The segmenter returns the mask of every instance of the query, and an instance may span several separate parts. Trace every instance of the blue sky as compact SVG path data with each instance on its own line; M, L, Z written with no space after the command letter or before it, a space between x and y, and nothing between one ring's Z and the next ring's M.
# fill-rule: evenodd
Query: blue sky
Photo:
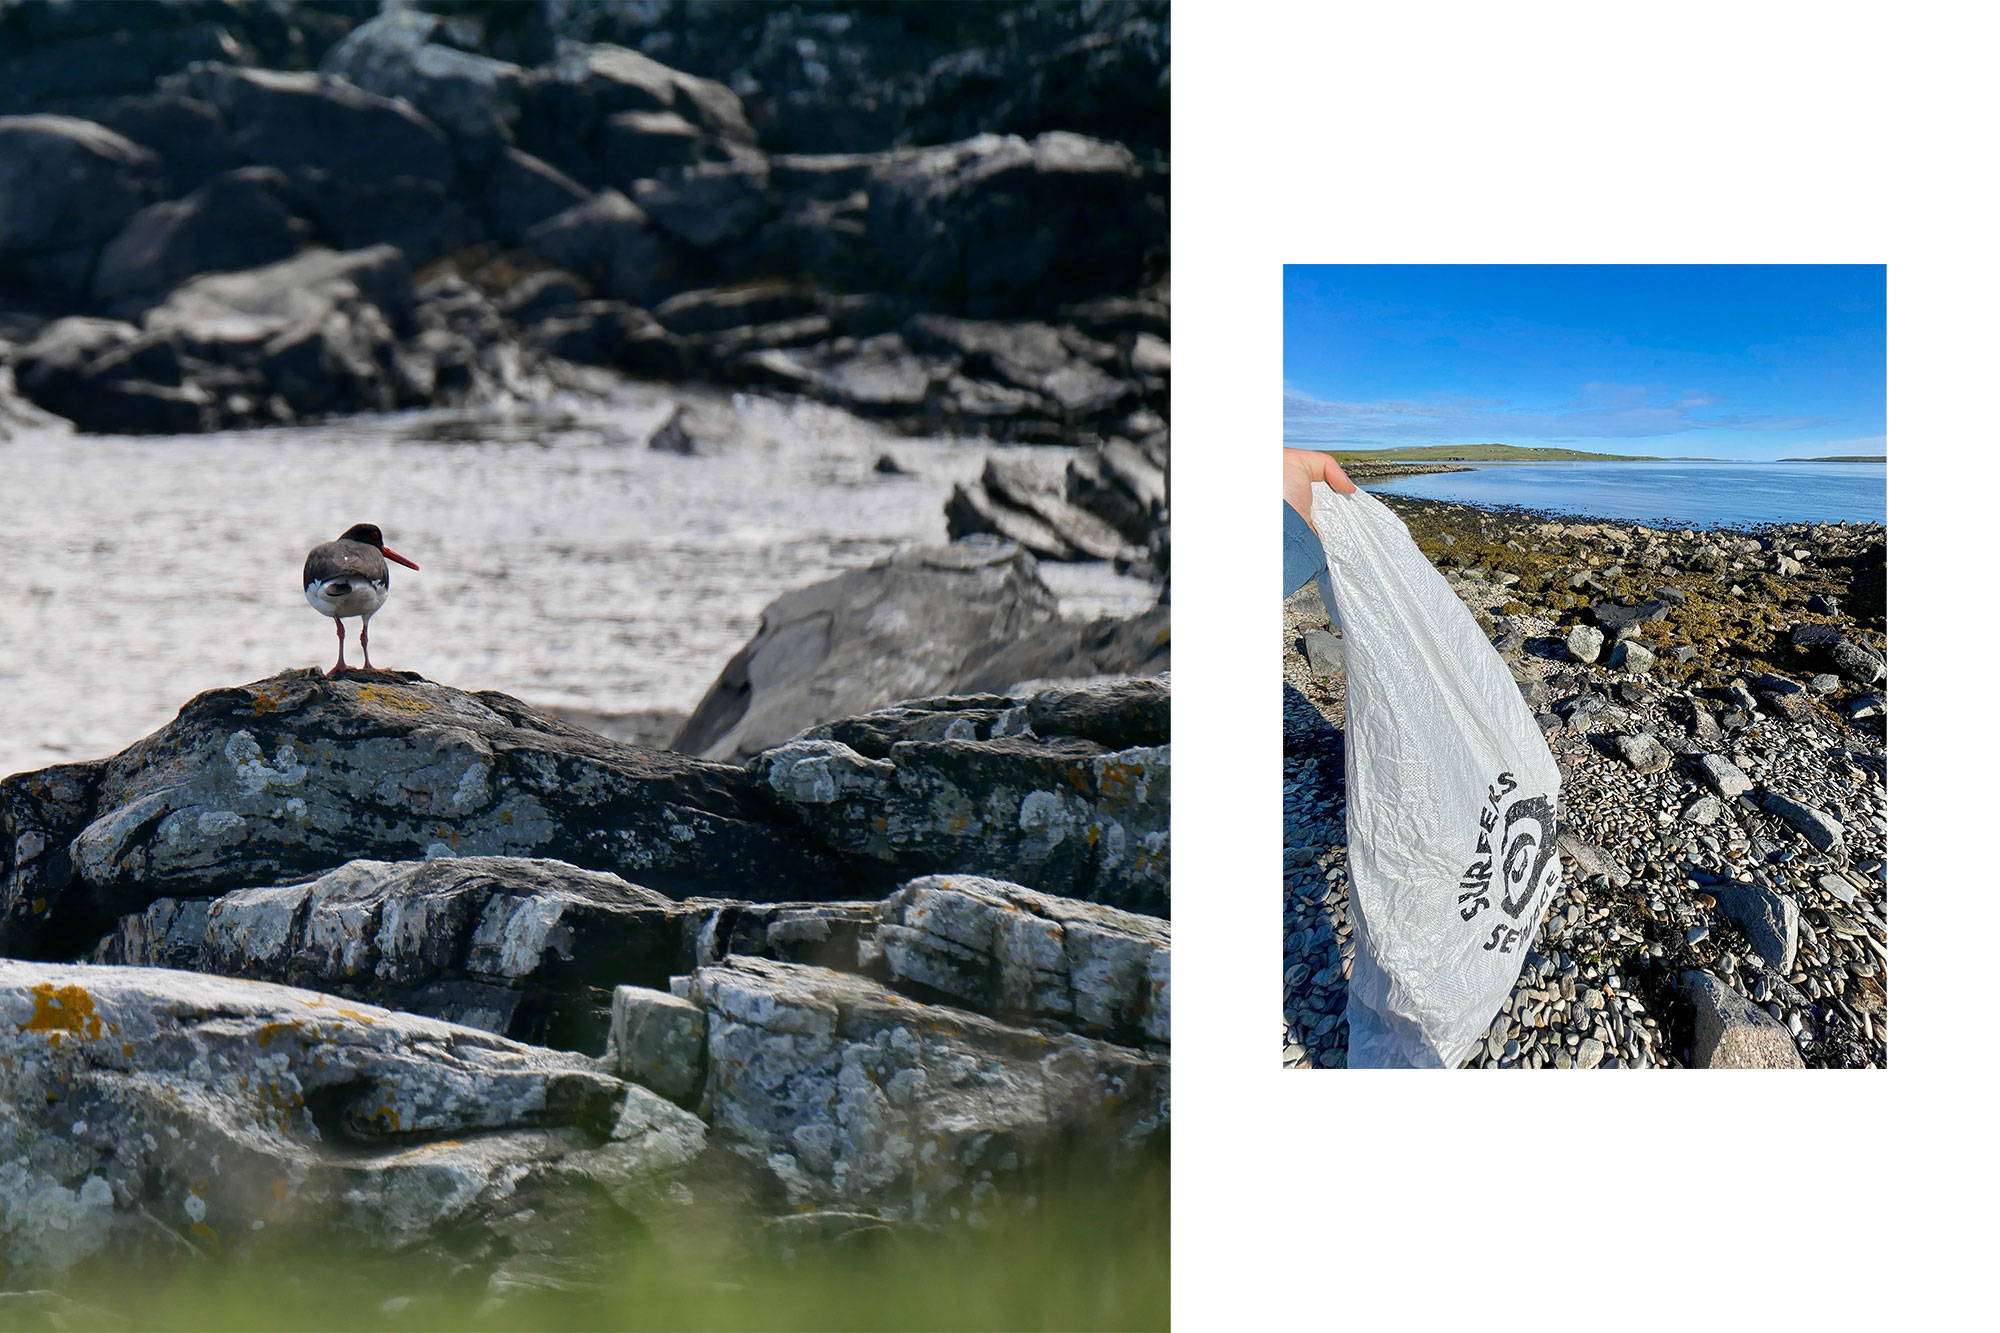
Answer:
M1491 442L1629 454L1757 459L1812 455L1885 453L1885 269L1881 266L1508 266L1287 266L1285 270L1285 432L1287 444L1353 449Z

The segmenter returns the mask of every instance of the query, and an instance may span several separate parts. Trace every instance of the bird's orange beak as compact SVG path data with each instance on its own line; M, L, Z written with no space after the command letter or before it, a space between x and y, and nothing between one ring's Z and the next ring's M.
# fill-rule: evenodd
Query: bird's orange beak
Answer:
M414 570L421 568L416 563L384 546L380 548L384 557Z

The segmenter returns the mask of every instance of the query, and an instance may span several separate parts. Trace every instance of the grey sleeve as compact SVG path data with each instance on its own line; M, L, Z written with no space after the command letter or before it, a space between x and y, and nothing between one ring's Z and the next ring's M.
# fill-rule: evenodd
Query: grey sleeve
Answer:
M1281 503L1284 513L1284 595L1288 597L1313 579L1324 567L1324 554L1317 535L1289 504Z

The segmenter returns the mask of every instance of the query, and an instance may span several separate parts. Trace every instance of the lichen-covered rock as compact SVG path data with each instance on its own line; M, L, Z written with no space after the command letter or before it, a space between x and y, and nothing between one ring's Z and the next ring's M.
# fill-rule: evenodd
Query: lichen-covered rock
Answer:
M912 881L882 902L875 940L888 979L900 987L938 995L988 1014L1023 1021L1050 1021L1097 1036L1160 1043L1169 1041L1170 930L1164 920L1038 893L1001 881L971 876L931 876Z
M1170 915L1168 885L1169 745L1160 743L1113 750L1082 737L1037 735L1019 709L887 709L905 728L942 725L943 734L924 739L900 739L895 729L869 728L866 717L831 725L754 757L749 768L827 844L905 874L953 872L1000 877L1041 891L1165 917Z
M674 899L602 872L585 871L559 861L477 856L408 862L354 861L316 879L286 886L243 889L216 898L162 899L120 921L88 957L98 963L171 967L289 984L341 994L547 1046L594 1052L603 1047L614 986L633 979L657 982L738 950L836 966L855 966L861 932L872 925L871 904L781 905Z
M314 668L197 696L170 725L108 760L23 774L0 781L0 948L15 956L74 957L122 916L162 898L211 896L325 872L357 857L399 860L468 855L555 857L678 897L705 894L732 899L823 900L855 897L849 875L742 769L624 745L560 723L498 693L469 694L404 672L325 676Z
M675 1179L706 1147L706 1129L693 1115L582 1058L524 1046L474 1030L288 988L163 970L0 962L0 1255L10 1282L52 1277L101 1252L234 1254L307 1225L363 1246L397 1249L447 1236L462 1250L471 1236L496 1260L518 1247L510 1214L531 1202L556 1231L606 1212L650 1219L669 1206Z
M635 986L619 986L614 993L608 1057L615 1072L683 1104L700 1095L705 1071L707 1020L705 1010L687 1000L664 991Z
M962 1010L920 1003L868 980L816 968L738 957L674 982L674 992L700 1006L707 1015L707 1076L700 1109L718 1136L771 1167L797 1206L838 1206L922 1219L987 1201L1008 1178L1080 1147L1107 1165L1158 1145L1168 1122L1168 1066L1133 1049L1068 1034L1009 1026Z

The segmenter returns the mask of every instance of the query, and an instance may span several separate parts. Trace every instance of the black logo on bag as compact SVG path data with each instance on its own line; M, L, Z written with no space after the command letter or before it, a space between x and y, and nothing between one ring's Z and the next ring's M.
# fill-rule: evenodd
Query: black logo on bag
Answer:
M1543 899L1552 891L1561 869L1555 856L1556 810L1546 795L1526 795L1506 801L1519 785L1513 774L1502 771L1488 787L1487 798L1480 811L1479 832L1474 857L1460 877L1458 901L1461 918L1469 922L1493 905L1496 895L1502 911L1515 923L1525 918L1531 927ZM1496 924L1483 949L1510 953L1525 937L1527 927Z

